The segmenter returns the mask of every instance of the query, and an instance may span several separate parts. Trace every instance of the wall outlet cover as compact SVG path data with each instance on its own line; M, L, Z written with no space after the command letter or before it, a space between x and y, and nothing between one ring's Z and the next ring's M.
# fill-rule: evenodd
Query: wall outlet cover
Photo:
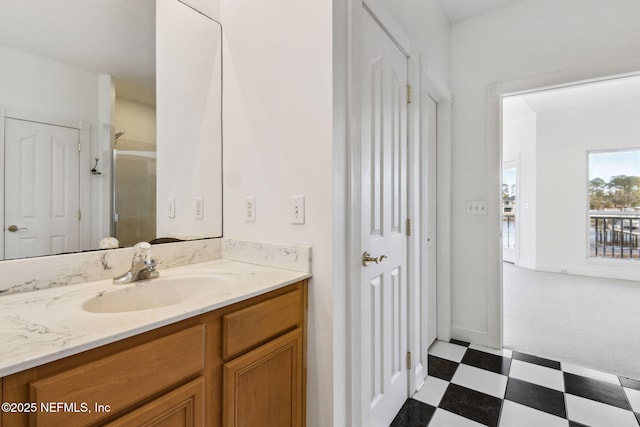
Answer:
M248 222L255 222L256 220L256 200L255 196L247 196L249 197L245 197L245 220Z
M168 218L172 219L175 218L176 214L176 203L175 198L171 197L168 200L167 208L168 210L167 212Z
M203 220L204 218L204 201L203 197L199 197L195 198L195 218L198 220Z

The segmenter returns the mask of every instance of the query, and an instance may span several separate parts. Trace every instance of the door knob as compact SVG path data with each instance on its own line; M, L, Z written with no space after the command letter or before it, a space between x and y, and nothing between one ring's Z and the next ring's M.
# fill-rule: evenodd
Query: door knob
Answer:
M365 251L362 256L362 263L365 267L369 265L369 263L374 262L378 264L388 257L386 255L382 255L378 257L373 257L366 251Z
M19 227L16 225L11 225L6 229L11 232L16 232L20 230L24 230L28 229L25 227Z

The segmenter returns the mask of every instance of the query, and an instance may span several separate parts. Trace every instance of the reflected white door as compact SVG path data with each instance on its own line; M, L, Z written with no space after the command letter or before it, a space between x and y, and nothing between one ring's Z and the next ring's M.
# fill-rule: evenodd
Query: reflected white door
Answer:
M407 214L407 90L407 58L365 10L363 14L363 51L361 69L362 104L361 131L361 253L367 251L374 257L387 256L380 262L361 267L360 315L362 410L362 425L370 427L379 426L387 427L408 397L407 339L407 240L405 229Z
M4 226L5 240L5 258L10 259L79 251L79 130L46 124L7 118L5 124L5 222Z

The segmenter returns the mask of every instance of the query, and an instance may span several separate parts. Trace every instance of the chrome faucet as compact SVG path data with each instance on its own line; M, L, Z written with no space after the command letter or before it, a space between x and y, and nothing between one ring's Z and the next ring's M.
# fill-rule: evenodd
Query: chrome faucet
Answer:
M155 259L151 258L150 250L151 246L148 242L140 242L135 245L134 250L135 250L130 270L123 274L114 278L113 281L114 284L124 284L142 280L156 278L159 276L159 272L155 268L157 263Z

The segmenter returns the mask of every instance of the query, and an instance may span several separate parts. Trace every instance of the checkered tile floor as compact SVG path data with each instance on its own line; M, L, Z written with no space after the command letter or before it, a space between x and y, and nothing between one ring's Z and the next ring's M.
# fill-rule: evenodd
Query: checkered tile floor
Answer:
M617 376L508 350L499 351L455 341L449 343L436 341L429 350L428 377L422 389L406 402L392 423L391 427L465 427L470 426L530 427L581 426L606 427L638 427L640 423L640 381Z

